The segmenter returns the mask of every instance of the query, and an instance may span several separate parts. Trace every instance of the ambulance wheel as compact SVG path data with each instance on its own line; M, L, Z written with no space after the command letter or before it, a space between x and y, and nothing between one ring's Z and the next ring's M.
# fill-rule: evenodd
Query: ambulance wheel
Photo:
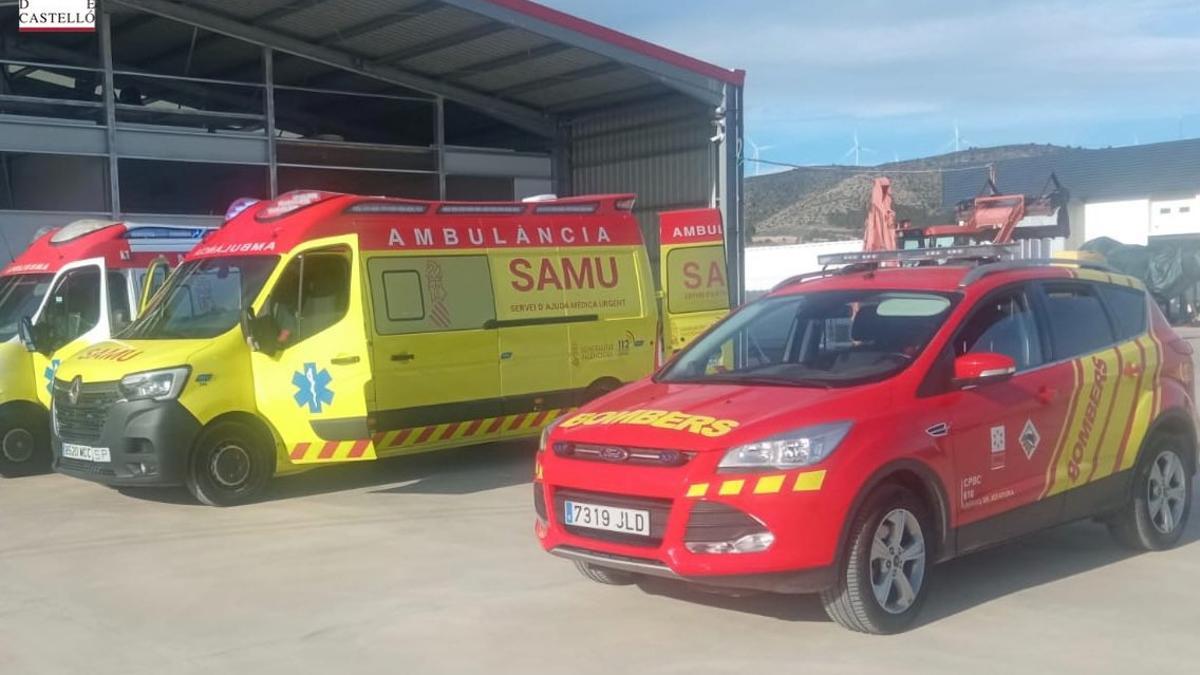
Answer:
M856 517L850 530L851 538L836 585L820 594L828 616L838 624L855 631L874 634L890 634L905 630L912 622L926 599L932 565L930 536L933 531L927 507L910 490L889 484L872 493Z
M623 586L635 584L638 578L636 574L597 566L583 561L575 561L575 566L582 575L595 582L606 585Z
M48 423L43 413L39 410L16 410L9 408L0 413L0 476L12 477L32 475L49 471L51 464L51 455Z
M241 421L223 421L211 425L200 434L190 458L186 479L187 488L198 501L209 506L235 506L253 501L258 497L273 474L274 458L269 445L258 430Z
M1120 544L1136 550L1165 550L1177 544L1186 528L1191 508L1191 468L1184 456L1188 446L1179 437L1168 434L1156 434L1142 450L1144 455L1135 472L1132 497L1109 522L1109 530Z

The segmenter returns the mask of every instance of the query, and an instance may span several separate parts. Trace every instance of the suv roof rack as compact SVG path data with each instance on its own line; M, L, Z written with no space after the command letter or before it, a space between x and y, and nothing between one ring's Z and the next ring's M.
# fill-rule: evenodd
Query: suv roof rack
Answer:
M984 244L978 245L907 249L818 255L818 263L822 265L879 263L892 262L947 261L965 261L996 260L1013 257L1018 251L1017 244Z
M897 263L933 261L986 263L1014 255L1018 249L1016 244L986 244L978 245L863 252L818 255L818 263L827 267L823 270L799 274L787 278L772 287L772 292L790 285L816 278L873 271L885 263L893 262ZM827 269L831 265L845 265L835 269Z
M998 262L982 265L970 271L958 284L959 288L964 288L980 280L989 275L1008 271L1055 265L1067 266L1115 274L1121 274L1120 272L1103 263L1067 258L1033 258Z

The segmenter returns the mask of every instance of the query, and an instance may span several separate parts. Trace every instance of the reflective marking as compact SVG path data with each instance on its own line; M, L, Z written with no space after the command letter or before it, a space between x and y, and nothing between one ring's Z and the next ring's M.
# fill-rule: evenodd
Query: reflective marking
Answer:
M744 486L745 480L741 479L724 481L719 488L719 495L724 496L739 495Z
M690 486L686 494L687 498L696 498L703 497L707 492L709 485L708 483L698 483Z
M794 492L811 491L816 491L821 489L826 474L825 470L797 474L793 490Z
M774 494L781 490L786 475L775 475L773 476L766 476L759 478L754 488L754 494Z

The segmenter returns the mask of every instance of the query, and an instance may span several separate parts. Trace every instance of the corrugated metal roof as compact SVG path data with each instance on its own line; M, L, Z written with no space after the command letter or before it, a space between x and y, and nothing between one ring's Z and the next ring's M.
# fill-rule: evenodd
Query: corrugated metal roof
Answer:
M615 100L629 100L629 88L635 88L638 98L653 98L679 90L692 92L703 101L727 83L741 84L741 71L728 71L525 0L175 0L250 26L343 52L370 65L375 62L504 100L544 109L569 110L575 100L593 107L598 98L610 93ZM237 69L230 54L198 44L192 58L199 72L217 72ZM180 35L174 54L187 53L189 36ZM536 84L544 78L546 86L530 89L521 85ZM667 78L654 63L676 74Z
M994 161L999 189L1005 193L1036 195L1042 191L1052 172L1073 197L1085 201L1102 201L1200 193L1200 138L1180 141L1118 148L1072 150L1044 156ZM988 172L982 169L948 172L943 177L943 205L948 206L977 195L986 183Z

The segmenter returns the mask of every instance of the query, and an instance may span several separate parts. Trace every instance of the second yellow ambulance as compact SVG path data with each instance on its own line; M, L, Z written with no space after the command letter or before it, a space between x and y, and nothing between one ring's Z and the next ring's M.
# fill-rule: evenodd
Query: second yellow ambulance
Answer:
M442 203L305 191L252 206L199 246L172 276L145 314L116 339L89 348L59 366L53 393L55 463L59 472L112 485L185 485L204 504L229 505L254 499L271 477L310 467L533 435L563 411L651 372L657 350L658 314L651 271L629 195L575 197L522 203Z

